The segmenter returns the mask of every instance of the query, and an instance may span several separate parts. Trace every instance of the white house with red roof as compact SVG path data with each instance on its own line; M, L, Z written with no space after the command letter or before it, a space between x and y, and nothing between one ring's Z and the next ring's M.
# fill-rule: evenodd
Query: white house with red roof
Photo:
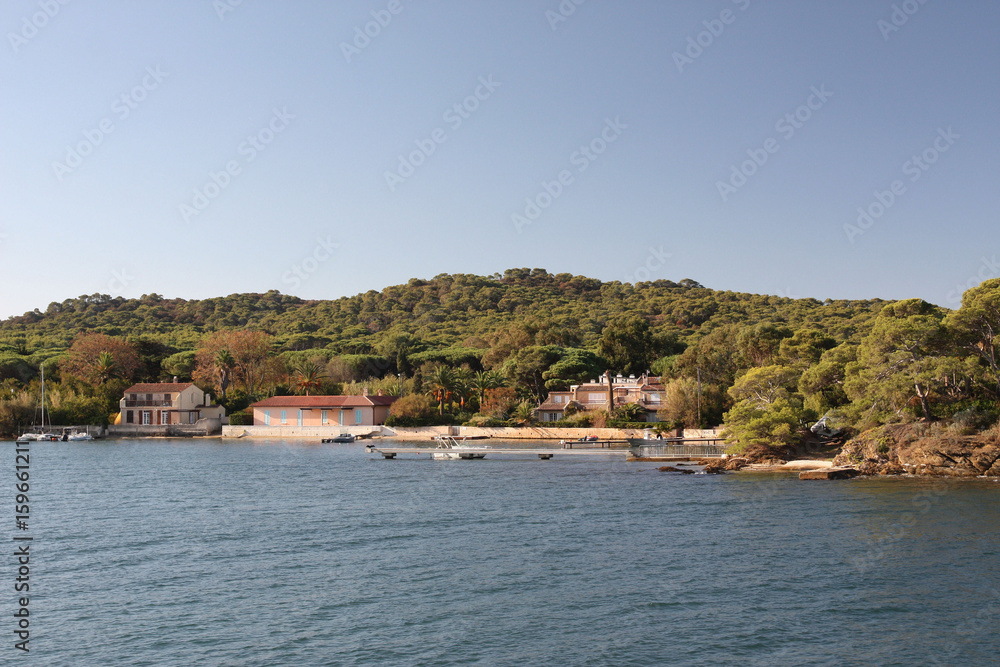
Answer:
M254 426L291 427L338 426L342 427L383 425L388 417L392 403L398 398L394 396L368 395L359 396L276 396L252 404Z
M126 389L120 403L120 417L115 426L128 427L160 427L198 424L202 420L209 420L210 430L217 430L216 426L220 427L225 415L225 409L219 405L212 405L210 396L192 383L137 383ZM135 431L157 430L149 428Z

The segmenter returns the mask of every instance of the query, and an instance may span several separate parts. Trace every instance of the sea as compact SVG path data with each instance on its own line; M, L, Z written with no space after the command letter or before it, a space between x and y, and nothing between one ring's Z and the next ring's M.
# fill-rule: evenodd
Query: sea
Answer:
M667 473L654 463L628 463L616 456L547 459L492 454L483 460L384 459L358 445L290 440L152 439L30 444L30 518L25 529L15 528L15 445L5 442L0 487L6 489L6 547L0 568L0 663L12 665L233 665L988 665L1000 661L1000 482L985 479L885 478L801 482L795 475L741 473L720 475ZM19 601L14 537L30 537L29 652L16 649Z

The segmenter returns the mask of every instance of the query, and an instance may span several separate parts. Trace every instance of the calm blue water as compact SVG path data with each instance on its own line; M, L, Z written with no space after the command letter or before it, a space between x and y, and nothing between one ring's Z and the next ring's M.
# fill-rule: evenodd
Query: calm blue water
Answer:
M831 665L995 664L999 647L996 619L1000 613L1000 484L987 481L945 482L911 479L816 482L765 475L678 475L658 472L655 465L596 460L389 461L364 453L361 446L271 442L167 440L32 444L32 652L22 657L12 649L13 568L3 560L1 660L46 665ZM13 485L13 454L8 443L0 478L4 489Z

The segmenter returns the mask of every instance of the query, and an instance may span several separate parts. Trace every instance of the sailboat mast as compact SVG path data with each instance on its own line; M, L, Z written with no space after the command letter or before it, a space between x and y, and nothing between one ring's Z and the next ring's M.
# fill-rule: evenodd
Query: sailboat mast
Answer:
M41 430L44 434L45 430L45 392L44 369L44 363L40 365L41 377Z

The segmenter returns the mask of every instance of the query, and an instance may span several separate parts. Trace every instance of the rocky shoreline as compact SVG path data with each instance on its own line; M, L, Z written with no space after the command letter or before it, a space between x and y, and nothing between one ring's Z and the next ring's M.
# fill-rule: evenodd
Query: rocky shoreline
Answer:
M934 429L920 423L889 425L867 431L848 441L833 461L834 465L847 465L855 467L864 475L894 475L905 474L962 477L1000 477L1000 439L995 432L972 434L951 433L943 429Z
M833 451L817 452L814 444L807 448L807 454L822 457L785 460L759 449L744 456L731 456L721 460L706 460L701 462L706 472L715 473L730 471L791 473L807 470L820 471L827 468L828 473L802 474L803 479L834 478L851 476L853 471L864 476L882 476L905 475L963 477L1000 477L1000 436L996 429L976 434L959 433L945 424L895 424L878 427L864 432L848 440ZM787 458L792 458L793 454L789 452Z

